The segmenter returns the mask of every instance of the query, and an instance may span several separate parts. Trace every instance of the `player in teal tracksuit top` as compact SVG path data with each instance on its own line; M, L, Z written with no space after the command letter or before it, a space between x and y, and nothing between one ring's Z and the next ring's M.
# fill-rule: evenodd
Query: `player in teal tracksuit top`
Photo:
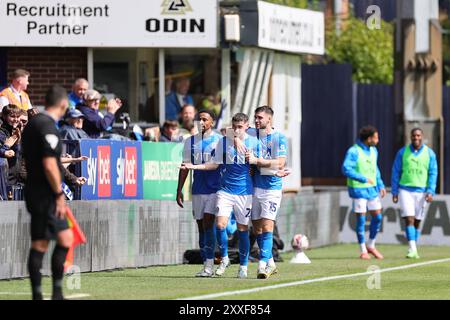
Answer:
M370 259L369 253L373 255L378 259L384 258L379 251L375 248L375 239L381 225L382 219L381 211L382 207L379 195L382 197L386 194L385 187L377 164L378 154L376 147L379 141L377 129L371 126L367 126L360 129L359 136L359 140L347 151L344 162L342 166L342 172L347 178L347 183L349 195L353 201L353 210L357 215L357 236L361 252L360 259ZM370 236L367 247L365 241L365 235L366 213L368 210L371 215Z

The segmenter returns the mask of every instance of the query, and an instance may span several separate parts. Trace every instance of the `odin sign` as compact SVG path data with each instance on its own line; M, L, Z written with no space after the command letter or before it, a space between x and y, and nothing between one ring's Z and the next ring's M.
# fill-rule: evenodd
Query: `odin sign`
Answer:
M87 178L87 183L83 186L81 196L83 200L106 199L142 199L142 189L141 144L138 142L126 142L102 140L80 140L80 150L81 154L88 156L88 160L82 163L82 175Z
M441 196L439 195L434 197L433 202L427 206L425 217L421 223L421 235L419 239L419 244L430 245L450 245L450 196ZM377 242L391 244L406 244L407 240L405 236L405 224L401 217L400 206L392 202L392 195L388 194L382 201L383 209L383 220L381 228L377 238ZM348 196L347 192L340 192L340 241L345 243L352 242L356 242L357 238L356 233L356 215L351 211L352 205L352 201ZM367 222L366 231L368 231L370 222Z
M0 2L0 27L4 30L14 30L14 32L5 32L0 39L0 46L34 46L99 47L208 47L212 48L217 46L217 0L132 0L126 1L104 0L6 0Z

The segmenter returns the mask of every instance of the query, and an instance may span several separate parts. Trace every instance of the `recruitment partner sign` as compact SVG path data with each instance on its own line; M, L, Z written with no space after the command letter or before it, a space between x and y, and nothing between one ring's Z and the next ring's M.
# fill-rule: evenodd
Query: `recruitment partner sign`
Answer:
M93 47L199 47L212 48L217 47L217 0L131 0L127 1L105 0L8 0L0 2L0 28L5 31L0 39L0 46L27 46L34 47L38 46Z

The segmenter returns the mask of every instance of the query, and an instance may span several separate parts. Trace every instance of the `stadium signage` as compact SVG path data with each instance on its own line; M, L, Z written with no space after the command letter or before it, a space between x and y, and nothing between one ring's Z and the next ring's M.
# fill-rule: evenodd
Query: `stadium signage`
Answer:
M325 54L325 22L323 13L309 10L300 9L258 1L258 46L265 48L291 52L298 53L305 53L321 55Z
M83 176L87 177L87 183L83 186L81 197L83 200L106 199L142 199L142 192L141 143L137 142L107 141L109 140L80 140L80 152L84 155L88 155L89 159L83 163L81 168Z
M14 32L5 32L0 41L0 46L47 46L86 47L198 47L212 48L217 47L217 19L218 13L216 0L134 0L126 1L104 0L68 0L9 0L0 2L0 26L4 30L14 30Z
M425 217L421 224L421 235L419 241L420 244L429 245L448 245L450 242L450 196L437 195L431 204L427 206ZM407 244L407 240L405 236L404 223L400 215L400 205L392 203L392 197L389 195L382 199L383 209L383 223L377 240L379 243L398 244ZM356 227L356 215L351 213L352 204L347 192L341 192L340 197L340 241L347 243L356 241L356 237L355 233ZM369 230L367 225L366 230Z
M175 200L178 180L179 165L182 161L182 153L183 143L142 143L142 150L143 182L143 195L144 199L161 200Z

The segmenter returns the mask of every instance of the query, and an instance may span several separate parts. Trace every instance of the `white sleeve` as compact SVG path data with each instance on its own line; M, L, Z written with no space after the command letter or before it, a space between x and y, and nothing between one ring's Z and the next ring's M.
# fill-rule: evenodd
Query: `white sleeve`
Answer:
M183 154L183 163L191 163L191 139L189 138L184 141Z
M4 96L1 96L0 99L0 107L2 108L7 105L9 104L9 100Z

